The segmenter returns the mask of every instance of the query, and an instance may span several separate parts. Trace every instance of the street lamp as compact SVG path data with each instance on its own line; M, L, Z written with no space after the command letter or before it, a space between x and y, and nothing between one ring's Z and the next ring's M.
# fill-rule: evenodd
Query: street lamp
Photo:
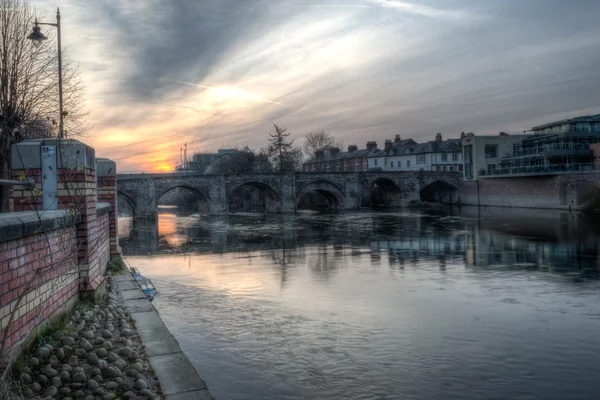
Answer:
M39 25L49 25L57 28L58 57L58 62L59 106L60 119L59 120L59 138L64 138L63 121L64 114L63 109L63 98L62 75L62 67L61 44L60 14L59 10L57 7L56 19L56 23L42 23L37 21L37 17L35 20L33 29L31 33L28 37L28 39L32 40L35 45L39 45L42 41L48 38L42 34Z

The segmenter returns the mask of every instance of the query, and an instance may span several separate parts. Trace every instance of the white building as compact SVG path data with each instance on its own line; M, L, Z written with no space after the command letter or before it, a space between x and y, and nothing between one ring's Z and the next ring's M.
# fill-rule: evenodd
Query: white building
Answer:
M450 139L443 142L441 133L437 133L435 141L429 141L425 143L419 144L412 139L402 140L397 135L394 141L386 140L384 149L374 154L368 158L368 162L369 170L396 171L402 170L411 171L425 170L428 171L462 171L462 149L460 139Z

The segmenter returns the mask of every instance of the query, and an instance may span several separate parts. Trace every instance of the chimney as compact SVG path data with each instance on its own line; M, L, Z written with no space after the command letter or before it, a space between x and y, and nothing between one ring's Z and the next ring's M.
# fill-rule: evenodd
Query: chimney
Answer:
M436 135L436 139L435 139L438 143L442 141L442 135L441 133L437 133Z
M500 136L508 136L508 133L504 132L500 132L499 135Z
M358 146L356 145L349 145L348 148L348 152L351 153L352 153L358 150Z
M401 141L401 139L400 135L397 134L395 137L394 142L396 142L396 143Z
M388 152L392 150L392 141L390 140L385 140L385 151Z
M473 132L470 132L466 134L466 137L471 137L475 136Z
M461 137L461 139L465 138L466 135L464 131L462 132L461 133L460 139Z
M376 141L369 141L366 143L366 147L369 151L374 149L377 148L377 144Z
M330 154L331 156L335 156L340 153L340 149L337 147L332 147L334 148L330 148Z

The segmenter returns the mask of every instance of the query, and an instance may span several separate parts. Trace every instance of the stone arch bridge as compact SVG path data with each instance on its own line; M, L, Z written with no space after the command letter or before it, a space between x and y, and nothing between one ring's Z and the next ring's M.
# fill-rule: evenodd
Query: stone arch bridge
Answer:
M378 188L383 194L385 206L392 207L403 206L413 200L419 200L424 196L432 200L436 199L454 203L461 176L460 172L415 171L395 172L284 173L262 174L226 174L214 175L192 174L122 174L117 176L117 195L129 204L136 218L156 218L158 202L162 196L177 188L184 188L194 193L207 203L209 215L221 215L229 213L229 201L238 190L250 187L258 190L264 198L267 212L280 213L293 213L304 196L314 193L322 195L333 209L344 210L360 209L361 199L366 190Z

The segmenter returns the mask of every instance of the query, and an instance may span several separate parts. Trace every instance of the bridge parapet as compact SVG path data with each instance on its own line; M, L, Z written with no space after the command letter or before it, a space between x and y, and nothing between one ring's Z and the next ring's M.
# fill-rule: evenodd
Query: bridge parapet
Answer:
M385 193L385 204L391 207L403 206L412 200L419 200L421 189L435 182L442 182L452 188L457 188L462 175L457 172L411 171L386 172L376 172L290 173L254 174L250 175L236 174L203 175L199 174L127 174L117 176L118 192L133 208L137 218L157 218L157 203L162 195L177 188L187 188L207 203L210 215L221 215L229 213L231 200L239 191L249 187L259 190L266 199L268 212L287 213L295 212L302 197L313 191L322 194L331 202L335 203L335 208L343 210L354 210L360 208L362 197L365 191L377 188Z

